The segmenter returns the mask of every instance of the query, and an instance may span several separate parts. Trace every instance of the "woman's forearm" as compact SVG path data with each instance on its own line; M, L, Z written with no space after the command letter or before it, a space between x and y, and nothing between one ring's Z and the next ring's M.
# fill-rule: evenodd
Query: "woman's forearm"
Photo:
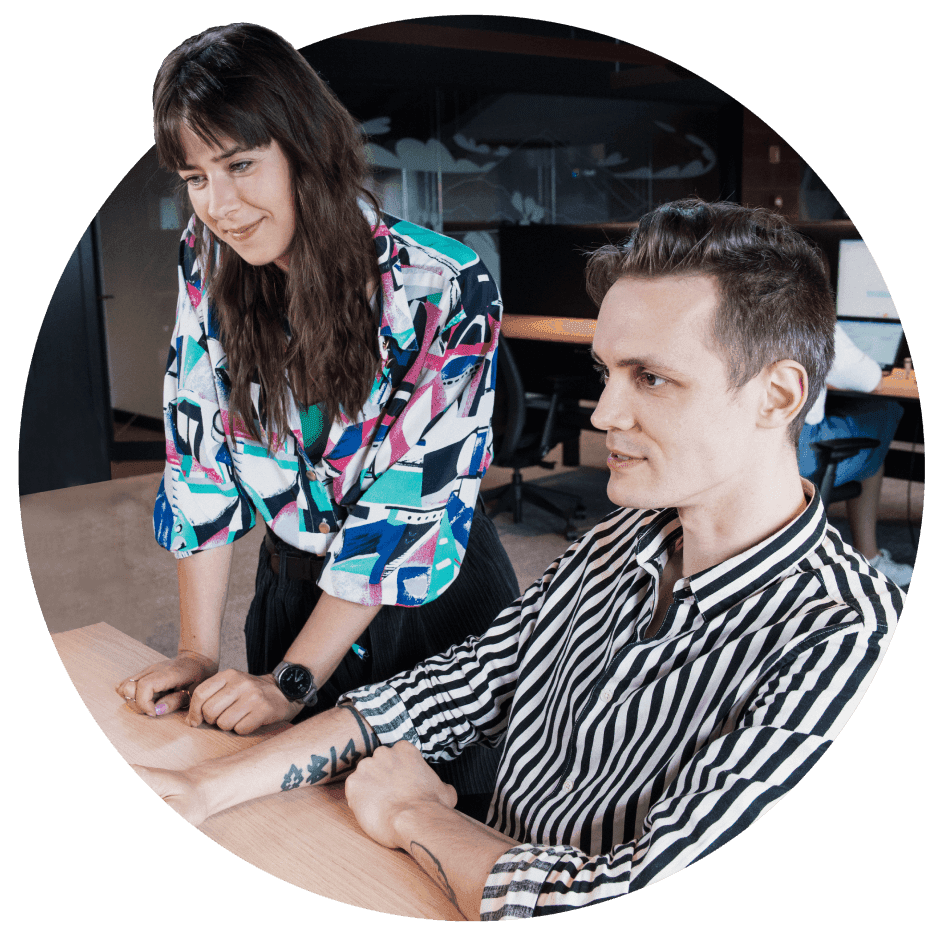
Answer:
M321 687L327 682L350 647L364 631L380 610L381 606L363 606L337 598L323 592L308 620L291 645L285 656L289 662L302 664L311 670L317 686Z
M233 550L233 543L194 553L188 557L178 560L177 568L180 605L180 628L179 651L189 651L197 653L217 663L220 651L220 629L227 596Z

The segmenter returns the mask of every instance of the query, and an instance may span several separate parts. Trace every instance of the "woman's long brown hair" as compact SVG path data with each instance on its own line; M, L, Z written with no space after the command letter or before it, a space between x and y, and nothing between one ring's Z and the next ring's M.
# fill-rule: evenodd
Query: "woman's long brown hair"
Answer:
M212 147L224 138L253 149L276 140L290 163L295 201L296 229L290 249L288 276L272 264L252 267L224 242L216 242L200 221L195 221L203 283L216 310L220 336L227 355L232 419L240 416L250 436L261 439L257 416L268 431L268 447L287 431L286 410L290 391L301 410L320 403L332 421L341 409L351 417L359 412L368 396L378 369L377 321L368 304L367 287L380 284L372 233L357 201L363 197L377 210L376 200L366 188L367 165L362 134L352 117L300 54L273 31L251 24L237 24L209 29L183 43L164 60L154 84L154 125L158 159L167 170L177 172L187 163L180 133L187 127ZM250 394L251 380L260 383L262 412L255 416Z

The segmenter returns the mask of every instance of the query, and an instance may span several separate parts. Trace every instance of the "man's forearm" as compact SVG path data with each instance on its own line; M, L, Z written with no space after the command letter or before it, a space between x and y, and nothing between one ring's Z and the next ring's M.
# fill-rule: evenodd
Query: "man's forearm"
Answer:
M441 804L428 804L402 811L394 823L398 845L409 853L440 888L467 920L479 920L483 888L492 869L502 855L518 843L507 836Z
M190 768L186 773L196 784L208 816L248 800L308 784L314 785L335 780L350 771L362 757L371 755L379 742L369 724L351 706L339 706L307 720L246 750Z

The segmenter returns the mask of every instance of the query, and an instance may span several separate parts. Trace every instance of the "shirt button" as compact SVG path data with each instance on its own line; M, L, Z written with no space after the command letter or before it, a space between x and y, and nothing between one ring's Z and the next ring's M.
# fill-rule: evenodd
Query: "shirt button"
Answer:
M612 694L610 690L606 689L601 692L599 697L602 702L606 703L610 702L612 698Z
M566 780L563 784L563 790L566 792L570 792L573 788L573 784L571 780Z

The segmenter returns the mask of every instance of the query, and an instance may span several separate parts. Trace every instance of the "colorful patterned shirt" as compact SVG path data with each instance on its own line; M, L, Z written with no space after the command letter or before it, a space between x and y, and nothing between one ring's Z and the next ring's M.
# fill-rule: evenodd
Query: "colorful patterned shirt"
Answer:
M265 432L258 443L229 415L229 378L215 313L204 292L192 222L184 234L180 250L179 301L164 387L167 463L155 506L154 527L158 542L179 557L234 541L253 527L257 513L287 544L328 557L318 583L326 593L363 605L392 604L415 606L434 599L456 579L465 550L480 482L491 459L491 432L496 352L502 305L496 285L475 253L457 241L391 217L369 215L381 274L379 341L381 367L362 411L352 418L341 412L325 436L318 406L302 413L291 400L287 414L289 432L267 451ZM255 414L259 408L259 385L251 387Z
M809 507L781 531L733 558L675 583L672 602L656 634L648 636L668 555L683 534L677 511L621 509L611 514L575 544L482 634L389 680L345 694L386 745L409 739L430 762L450 759L474 743L504 742L488 824L519 842L496 862L483 889L482 920L551 914L630 893L686 867L732 839L788 792L823 754L850 715L876 670L902 608L903 592L842 541L830 525L814 488L806 482Z

